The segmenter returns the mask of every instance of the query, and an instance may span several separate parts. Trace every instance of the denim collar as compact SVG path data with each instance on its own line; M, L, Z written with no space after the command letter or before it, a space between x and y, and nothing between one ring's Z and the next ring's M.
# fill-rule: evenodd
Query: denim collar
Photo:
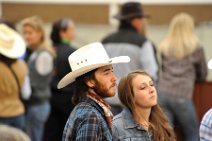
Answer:
M131 112L128 108L125 107L122 112L124 123L124 127L125 129L136 128L142 130L146 130L138 124L135 120Z
M122 112L122 114L124 118L124 127L127 128L134 128L138 126L138 125L135 120L132 114L128 108L124 108Z

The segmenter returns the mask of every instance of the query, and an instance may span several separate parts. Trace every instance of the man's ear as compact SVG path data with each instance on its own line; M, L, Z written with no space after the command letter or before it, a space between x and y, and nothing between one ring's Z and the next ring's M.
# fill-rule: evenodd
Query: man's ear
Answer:
M96 85L95 84L94 80L89 80L86 82L87 86L90 86L88 87L92 88Z

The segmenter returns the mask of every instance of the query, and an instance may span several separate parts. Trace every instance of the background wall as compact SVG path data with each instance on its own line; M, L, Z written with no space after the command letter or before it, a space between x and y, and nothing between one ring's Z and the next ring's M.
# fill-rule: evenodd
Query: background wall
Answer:
M71 17L76 23L83 24L111 24L111 17L117 12L120 5L117 3L77 3L42 3L26 1L27 2L20 2L16 1L12 2L6 1L2 1L2 17L10 20L16 22L26 17L33 15L39 15L47 22L51 22L60 17ZM192 15L195 19L197 23L205 21L210 21L212 18L212 3L206 4L201 4L144 4L143 6L145 12L151 15L149 23L154 25L163 24L168 24L172 17L176 14L180 12L187 12Z
M111 32L115 31L117 26L118 22L111 17L118 12L121 3L125 2L127 0L103 0L99 1L95 0L59 0L15 0L0 0L0 15L4 18L11 21L17 23L24 18L34 15L39 15L45 21L47 36L49 35L51 24L53 21L61 17L71 17L76 24L76 32L77 36L75 41L73 43L77 48L91 42L100 41L104 37ZM169 0L142 0L143 6L145 12L151 15L151 17L148 21L149 23L147 36L157 45L158 45L165 35L168 29L168 25L172 17L176 14L180 12L187 12L193 16L195 20L196 24L196 33L200 40L205 50L206 58L208 62L212 57L212 39L211 41L212 33L212 0ZM212 71L209 69L209 74L207 80L212 82Z

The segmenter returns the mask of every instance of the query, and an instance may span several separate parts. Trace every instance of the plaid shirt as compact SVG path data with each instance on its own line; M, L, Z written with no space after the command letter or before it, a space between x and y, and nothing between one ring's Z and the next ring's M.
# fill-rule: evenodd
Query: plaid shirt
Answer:
M103 109L94 101L91 99L87 97L83 97L78 105L77 104L71 113L64 129L63 136L63 141L112 141L112 137L110 128L108 126L104 113Z
M200 129L200 141L212 141L212 107L204 116L201 122Z

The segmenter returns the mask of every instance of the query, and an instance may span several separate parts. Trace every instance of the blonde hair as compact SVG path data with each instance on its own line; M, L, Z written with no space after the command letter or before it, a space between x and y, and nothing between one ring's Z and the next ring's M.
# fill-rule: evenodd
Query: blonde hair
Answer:
M5 125L0 125L0 139L3 141L31 141L27 134L20 130L20 129L12 127Z
M162 111L159 105L157 104L151 108L151 112L149 122L150 120L150 125L153 130L154 138L155 141L176 141L176 139L173 128L171 126L168 121L168 120ZM118 86L118 94L119 98L123 105L125 105L133 114L133 112L136 113L136 111L134 111L135 107L134 102L134 96L132 82L134 78L138 75L141 75L148 76L151 78L147 72L141 70L137 70L130 73L126 76L121 79Z
M194 33L194 21L192 17L189 14L185 13L181 13L179 14L175 15L171 22L169 27L169 31L167 35L164 40L163 40L159 46L159 51L163 54L167 56L172 55L179 59L180 59L192 53L197 48L198 40L197 36Z
M52 53L53 56L55 56L55 52L54 50L49 44L47 40L45 35L44 24L41 18L37 16L34 16L26 18L21 21L21 25L22 27L26 26L30 26L31 27L36 31L41 33L41 40L38 46L38 48L43 48L47 49L50 53Z

